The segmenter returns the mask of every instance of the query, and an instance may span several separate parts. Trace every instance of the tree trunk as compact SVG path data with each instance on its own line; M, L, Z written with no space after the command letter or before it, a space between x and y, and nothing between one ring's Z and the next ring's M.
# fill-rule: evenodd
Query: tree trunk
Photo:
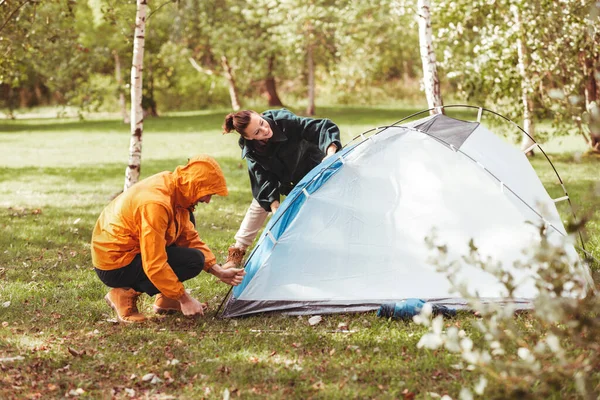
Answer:
M19 107L22 109L29 107L30 102L31 94L28 88L22 86L19 90Z
M309 40L307 48L307 59L308 81L308 103L306 111L306 115L311 116L315 115L315 79L314 68L315 70L313 55L313 47Z
M589 124L590 136L589 145L594 152L600 152L600 105L598 101L598 95L599 89L597 76L600 76L600 71L597 71L593 56L589 54L582 54L583 62L582 62L585 81L584 91L586 111L589 116Z
M224 54L221 58L223 70L224 70L224 74L229 84L229 90L231 101L233 111L239 111L241 108L236 85L231 66L229 64L227 59Z
M535 126L533 116L534 105L531 97L532 87L531 83L527 74L527 70L529 65L529 59L528 52L525 41L525 34L519 11L516 7L513 9L517 36L517 43L518 63L517 67L521 80L521 98L523 109L523 128L528 134L523 134L520 147L522 151L529 149L535 143L533 139L535 136ZM528 156L534 156L534 151L530 150L525 154Z
M267 76L265 80L265 85L268 102L268 106L274 106L283 107L283 103L281 101L278 95L276 88L276 83L275 79L273 75L273 67L275 56L271 55L268 62L268 67Z
M425 91L429 108L441 107L443 105L440 87L440 83L436 67L436 59L433 44L433 39L431 23L430 6L430 0L418 0L418 16L420 51L423 68L423 79ZM439 112L443 113L443 109L432 109L429 114L435 114Z
M124 191L134 184L138 182L141 169L141 160L143 121L142 96L142 82L143 62L145 38L145 30L147 6L147 0L137 0L136 23L135 27L134 42L131 77L131 113L130 120L131 134L129 150L129 159L125 178Z
M113 49L113 54L115 62L115 77L117 82L118 92L118 102L121 112L124 124L130 124L130 117L127 111L126 105L125 94L123 88L123 81L121 71L121 67L120 58L117 51Z

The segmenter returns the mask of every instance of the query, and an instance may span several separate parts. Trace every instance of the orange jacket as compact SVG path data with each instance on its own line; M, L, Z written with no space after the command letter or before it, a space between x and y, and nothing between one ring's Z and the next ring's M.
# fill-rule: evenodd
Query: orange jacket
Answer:
M172 245L199 249L205 256L204 271L216 264L216 257L200 238L189 217L189 211L202 196L216 194L225 197L228 193L224 176L218 164L213 158L206 156L199 156L190 160L187 165L177 167L174 172L162 172L140 181L111 201L101 213L93 231L91 244L93 265L100 270L113 270L129 265L136 255L141 253L143 269L152 283L167 297L177 299L184 293L184 287L167 262L166 247Z

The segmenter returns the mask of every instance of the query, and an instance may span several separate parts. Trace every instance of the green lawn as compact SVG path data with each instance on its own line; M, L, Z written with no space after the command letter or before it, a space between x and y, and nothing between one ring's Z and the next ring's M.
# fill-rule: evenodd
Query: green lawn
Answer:
M114 324L114 315L102 299L107 290L96 277L90 261L89 242L96 218L110 197L122 189L129 142L129 128L116 120L40 120L0 121L0 398L59 398L79 390L79 398L222 398L228 394L233 398L400 398L427 398L430 391L457 397L461 386L477 378L453 368L459 357L444 351L417 350L416 344L426 329L416 324L378 319L375 313L325 316L319 325L309 326L308 318L270 315L231 320L214 319L215 312L229 288L205 273L185 284L191 293L211 305L206 318L194 320L174 316L155 318L139 327ZM143 141L142 177L173 168L200 152L216 156L225 173L231 194L199 206L196 215L199 233L222 261L251 197L245 163L240 160L236 135L220 135L220 128L226 109L146 120ZM586 249L598 257L600 251L598 185L599 159L554 151L549 153L570 194L578 215L593 215L587 234ZM336 121L342 129L344 143L369 128L391 124L415 111L365 108L321 108L319 113ZM532 162L552 197L562 197L562 189L545 159L538 154ZM470 330L472 316L463 315L449 322ZM146 295L141 306L151 316L151 301ZM576 149L579 138L565 138L571 147ZM560 202L560 210L566 220L571 212ZM348 324L350 332L339 332L340 323ZM572 390L572 383L565 383L563 390ZM561 150L556 141L549 144Z

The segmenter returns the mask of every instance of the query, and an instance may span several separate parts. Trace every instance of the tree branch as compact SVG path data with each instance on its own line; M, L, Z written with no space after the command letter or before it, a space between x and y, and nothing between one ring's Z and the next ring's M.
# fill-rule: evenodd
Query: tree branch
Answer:
M0 33L18 10L26 4L30 2L32 0L26 0L14 10L13 11L7 18L0 28ZM0 0L0 6L2 6L5 2L4 0Z
M196 70L200 72L208 75L212 75L214 74L212 70L205 69L200 66L196 61L194 58L190 57L188 59L192 65Z
M164 3L154 10L147 16L146 20L148 21L153 14L159 10L164 6L170 3L172 3L175 1L170 0Z

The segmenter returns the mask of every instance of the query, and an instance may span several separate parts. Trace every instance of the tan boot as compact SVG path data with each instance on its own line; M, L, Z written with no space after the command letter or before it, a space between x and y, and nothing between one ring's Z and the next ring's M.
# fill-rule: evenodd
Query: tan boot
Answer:
M177 312L181 312L181 306L179 301L169 298L165 296L160 292L156 297L153 307L154 311L159 314L172 314Z
M243 258L247 252L243 249L241 249L231 245L228 249L228 256L226 262L223 266L223 268L240 268L243 263Z
M125 323L136 323L145 321L146 317L138 311L137 304L137 299L141 293L137 292L133 289L119 288L114 288L109 291L105 297L106 303L116 311L118 320Z

